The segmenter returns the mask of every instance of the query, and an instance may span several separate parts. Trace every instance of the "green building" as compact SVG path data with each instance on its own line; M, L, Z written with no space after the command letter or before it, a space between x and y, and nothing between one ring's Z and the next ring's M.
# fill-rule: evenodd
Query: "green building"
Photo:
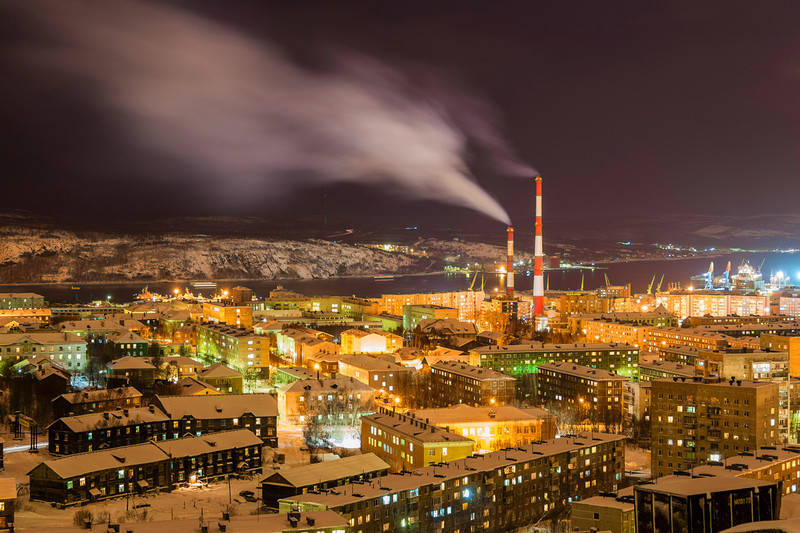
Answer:
M601 343L549 344L538 343L534 344L493 346L481 346L470 351L470 364L492 369L515 377L538 373L538 365L558 362L567 362L588 367L612 371L620 375L635 379L639 378L639 349L629 344Z
M0 309L5 310L28 309L35 309L45 307L45 300L44 296L34 293L21 293L0 293Z
M457 320L459 318L457 309L434 305L417 305L411 304L403 306L403 328L406 332L413 331L423 320L432 319L445 319L449 318Z

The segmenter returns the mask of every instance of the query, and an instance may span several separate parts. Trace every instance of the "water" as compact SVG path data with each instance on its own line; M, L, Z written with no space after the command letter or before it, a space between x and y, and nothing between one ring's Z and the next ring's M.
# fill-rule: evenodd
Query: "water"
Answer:
M691 276L707 271L711 259L715 265L715 273L720 274L730 259L733 273L744 258L756 267L764 260L763 274L767 280L771 271L782 270L800 285L800 254L747 254L739 253L710 258L698 258L669 261L665 260L604 264L602 269L588 270L546 271L550 290L578 289L583 275L585 289L594 289L605 285L604 273L612 284L631 283L633 292L644 292L653 275L658 279L664 274L663 290L671 282L680 281L683 287L688 287ZM261 297L279 285L309 295L355 295L363 297L375 297L385 293L420 292L463 290L470 286L473 277L463 274L399 275L388 281L377 281L373 278L340 278L317 280L253 280L230 282L218 282L219 289L242 285L252 288ZM166 294L177 288L182 291L188 284L184 282L132 283L110 283L104 284L54 284L0 285L0 292L13 292L28 291L43 294L50 302L87 302L106 299L119 302L129 301L146 285L154 292ZM489 293L502 291L504 280L500 275L486 274L484 288ZM531 291L532 277L518 274L514 280L517 291ZM194 289L190 288L191 292L211 296L215 289ZM474 286L480 287L480 275Z

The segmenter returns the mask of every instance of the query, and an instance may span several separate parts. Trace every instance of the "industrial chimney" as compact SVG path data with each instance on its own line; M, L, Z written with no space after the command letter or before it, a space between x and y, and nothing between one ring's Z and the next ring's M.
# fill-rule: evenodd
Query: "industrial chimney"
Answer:
M535 256L534 263L534 275L533 290L534 306L533 311L534 319L543 315L544 310L543 299L544 295L543 276L542 208L542 179L540 175L535 178L536 188L536 209L534 247Z
M506 287L507 297L512 298L514 294L514 272L513 268L514 246L514 229L512 226L508 226L507 231L507 252Z

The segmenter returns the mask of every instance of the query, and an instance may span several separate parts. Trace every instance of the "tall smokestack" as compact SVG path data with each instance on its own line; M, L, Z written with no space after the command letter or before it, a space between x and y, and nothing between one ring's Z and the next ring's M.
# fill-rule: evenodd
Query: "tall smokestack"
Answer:
M514 272L513 268L514 246L514 229L512 226L508 226L507 231L507 252L506 287L507 296L510 298L514 296Z
M535 250L533 292L534 302L533 314L535 318L543 315L543 298L544 294L543 279L543 253L542 220L542 178L538 175L535 179L536 185L536 207L534 252Z

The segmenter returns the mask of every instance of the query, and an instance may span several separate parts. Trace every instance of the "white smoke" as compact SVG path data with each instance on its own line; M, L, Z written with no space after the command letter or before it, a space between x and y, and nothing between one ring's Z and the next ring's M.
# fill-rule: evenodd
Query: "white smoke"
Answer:
M278 195L302 181L363 183L392 187L392 192L468 207L508 224L510 218L500 204L473 180L464 161L467 139L476 140L497 156L498 168L523 172L525 168L514 161L492 126L476 119L454 121L443 105L409 94L402 75L373 61L356 57L343 58L334 69L322 73L301 67L287 59L274 46L198 16L157 4L129 1L58 0L45 8L37 2L23 2L18 6L48 32L50 39L27 52L40 66L88 79L99 97L122 113L125 125L137 140L193 166L195 172L223 201L250 198L256 185L266 184Z

